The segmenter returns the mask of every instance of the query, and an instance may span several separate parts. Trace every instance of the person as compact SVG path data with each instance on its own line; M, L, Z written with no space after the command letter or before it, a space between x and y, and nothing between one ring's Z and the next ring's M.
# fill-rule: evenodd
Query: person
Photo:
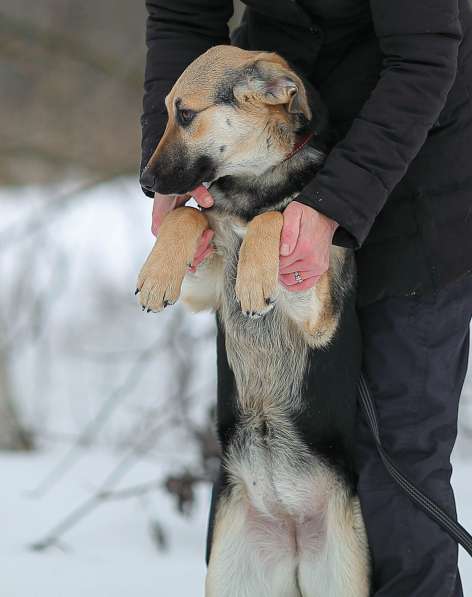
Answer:
M450 458L457 431L458 404L468 361L469 326L472 313L472 13L468 0L249 0L241 25L234 33L232 42L245 49L276 51L318 88L329 111L336 142L320 173L285 210L280 253L280 282L293 292L312 286L327 269L330 243L355 248L358 268L358 310L363 336L363 367L376 402L384 445L401 469L448 513L455 517ZM384 470L363 417L358 417L358 488L372 554L373 568L373 594L377 597L460 597L462 593L455 542L403 495ZM147 162L164 130L166 119L164 98L179 75L192 60L213 45L229 43L227 23L233 11L232 0L148 0L147 41L142 148L142 168ZM225 358L222 334L218 338L218 396L231 390L232 375ZM156 234L163 216L183 198L158 196L154 197L153 230ZM211 252L211 232L204 234L193 264L194 268ZM212 204L211 195L203 186L193 191L198 202L206 208Z

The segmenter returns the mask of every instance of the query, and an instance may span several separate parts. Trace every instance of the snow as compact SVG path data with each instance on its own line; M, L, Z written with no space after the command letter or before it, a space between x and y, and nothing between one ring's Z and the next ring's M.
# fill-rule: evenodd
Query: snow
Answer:
M209 492L206 487L199 492L197 506L191 518L185 518L177 514L173 503L162 491L147 499L135 498L102 504L67 534L59 547L52 547L46 552L35 552L30 547L32 543L42 538L62 517L89 495L114 464L115 458L111 453L89 452L71 477L42 499L30 496L29 492L40 478L46 474L61 453L58 449L29 455L0 457L0 469L2 473L2 495L0 505L0 527L2 531L0 542L0 594L4 597L24 597L31 594L41 597L129 597L133 595L144 597L203 595L206 515L209 501ZM168 550L160 553L151 538L151 522L157 519L168 534L170 544ZM130 484L145 482L156 477L156 466L141 464L128 480Z
M30 546L45 537L60 520L100 488L106 478L141 433L160 423L165 427L165 410L181 366L190 372L190 385L196 388L189 403L193 420L200 421L215 393L214 321L210 315L187 315L177 308L153 317L140 313L133 294L136 275L153 241L149 231L151 205L132 181L121 180L96 187L69 199L63 193L77 186L72 180L68 188L27 189L0 192L0 276L3 281L0 297L0 317L6 314L6 335L0 339L0 348L8 347L12 382L24 422L37 436L40 449L26 454L0 454L2 485L0 501L0 597L24 597L31 594L41 597L182 597L203 595L206 522L210 495L209 487L200 486L192 516L179 515L173 501L162 488L138 497L104 502L66 533L57 546L38 552ZM154 481L196 459L192 444L182 431L162 437L157 445L134 460L115 490ZM126 389L111 417L89 445L81 449L73 468L41 498L32 492L61 459L85 426L92 421L113 393ZM470 440L462 432L454 453L454 480L460 521L472 530L472 463L469 458ZM461 551L460 559L465 595L472 595L472 560ZM462 408L462 419L472 420L472 381L467 382ZM159 550L152 531L157 521L169 541L166 551ZM167 331L172 327L182 336L176 347L179 357L167 349ZM138 362L140 375L132 374Z

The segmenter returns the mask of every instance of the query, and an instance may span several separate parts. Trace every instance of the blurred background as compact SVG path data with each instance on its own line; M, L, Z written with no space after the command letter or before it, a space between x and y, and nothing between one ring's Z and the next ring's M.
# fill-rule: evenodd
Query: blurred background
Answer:
M179 305L158 316L141 312L134 297L135 279L154 241L150 231L151 201L141 194L136 177L140 153L140 117L145 54L144 39L145 17L144 1L102 0L93 4L68 0L1 0L0 5L0 468L1 479L0 510L0 596L23 597L32 592L39 597L112 597L203 594L205 533L211 482L218 463L218 450L213 428L215 373L214 321L211 315L187 315ZM462 405L460 435L454 458L458 509L463 522L472 527L472 498L470 452L472 445L472 382L468 379ZM465 557L461 560L466 595L472 595L472 564Z

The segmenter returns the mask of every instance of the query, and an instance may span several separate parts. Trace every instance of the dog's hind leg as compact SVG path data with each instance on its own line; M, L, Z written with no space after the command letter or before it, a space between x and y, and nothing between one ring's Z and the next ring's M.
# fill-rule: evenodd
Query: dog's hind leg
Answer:
M229 495L222 495L218 503L206 585L205 597L301 597L296 578L296 565L292 542L284 523L258 513L250 504L243 492L237 488L233 488Z
M309 525L304 524L299 531L300 559L298 574L302 597L368 597L370 593L370 569L367 539L358 499L347 496L341 488L330 500L326 512L326 520L325 539L322 545L317 544L314 550Z

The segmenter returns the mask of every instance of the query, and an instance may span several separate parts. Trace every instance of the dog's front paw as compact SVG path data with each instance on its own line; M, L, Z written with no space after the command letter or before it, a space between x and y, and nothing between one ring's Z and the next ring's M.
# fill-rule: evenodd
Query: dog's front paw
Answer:
M181 207L172 211L165 217L160 229L158 238L139 275L137 285L137 291L143 310L158 312L177 301L180 295L183 280L192 261L199 241L203 232L208 226L207 218L198 210L188 207Z
M235 292L243 313L252 318L261 317L270 311L274 306L278 289L279 251L279 244L281 215L269 212L256 217L249 225L246 236L241 246L238 264Z
M141 271L138 279L137 288L137 292L139 292L139 301L143 309L149 312L157 312L161 311L168 306L173 304L179 299L182 284L186 271L183 267L178 268L172 261L170 263L160 259L155 258L146 262Z
M236 297L240 304L242 312L249 317L256 318L261 317L273 309L277 290L278 274L278 261L274 264L265 264L265 268L258 261L255 255L249 256L246 251L241 250L238 266L237 276L235 289Z

